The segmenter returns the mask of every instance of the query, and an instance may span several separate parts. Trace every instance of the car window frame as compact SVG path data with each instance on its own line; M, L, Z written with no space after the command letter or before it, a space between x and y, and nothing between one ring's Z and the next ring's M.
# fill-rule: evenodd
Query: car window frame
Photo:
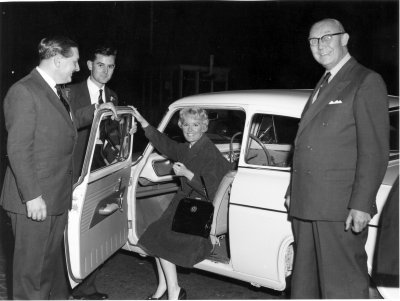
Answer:
M238 167L255 169L258 170L280 170L290 172L292 167L291 164L288 166L283 166L261 165L253 164L246 162L245 157L248 147L251 142L250 135L251 132L254 131L255 127L252 123L254 116L258 114L278 116L286 117L291 118L298 120L298 124L300 121L300 117L295 114L288 114L284 115L268 110L258 109L253 107L252 109L247 111L245 131L243 134L242 142L242 146L240 154L239 165ZM291 152L293 153L294 143L294 139L292 144L290 144L292 148Z

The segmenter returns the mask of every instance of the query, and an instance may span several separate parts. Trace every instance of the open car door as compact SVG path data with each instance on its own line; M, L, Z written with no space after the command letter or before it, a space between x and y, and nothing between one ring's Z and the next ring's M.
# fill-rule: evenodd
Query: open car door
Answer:
M113 120L111 111L105 110L98 111L94 118L92 125L81 174L78 181L74 186L72 208L69 213L68 223L65 238L65 245L67 262L71 283L73 287L93 271L108 258L126 243L128 234L127 209L127 193L130 182L130 176L132 157L131 153L133 142L133 135L129 134L133 123L132 109L126 107L117 107L119 120Z

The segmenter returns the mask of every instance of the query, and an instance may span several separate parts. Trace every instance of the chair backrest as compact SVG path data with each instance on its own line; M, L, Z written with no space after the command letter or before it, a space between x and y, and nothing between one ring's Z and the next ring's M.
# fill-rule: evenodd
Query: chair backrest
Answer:
M214 213L212 225L210 235L216 237L223 234L227 233L228 229L228 205L231 187L233 181L237 172L238 171L229 171L223 178L220 184L216 193L213 201L214 207Z

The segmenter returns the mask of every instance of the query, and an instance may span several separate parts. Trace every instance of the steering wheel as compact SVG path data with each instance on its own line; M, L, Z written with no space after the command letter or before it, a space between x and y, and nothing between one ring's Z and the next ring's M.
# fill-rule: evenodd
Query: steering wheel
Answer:
M242 134L242 132L238 132L234 134L231 138L229 148L229 159L230 163L234 163L233 162L238 160L238 159L235 154L233 148L233 142L234 140L237 136Z
M121 123L114 120L109 119L105 120L103 128L101 129L103 132L102 137L103 142L100 153L102 156L106 164L108 165L120 160L121 155L120 151L122 139L121 141L122 125Z
M268 136L270 131L271 131L273 124L271 124L259 135L259 139L262 139L265 135L266 137L268 133ZM273 137L270 137L266 142L266 143L270 143L273 139Z
M270 166L274 165L273 162L272 157L267 149L263 143L259 138L252 134L250 134L249 137L255 141L260 145L264 152L266 156L268 165Z

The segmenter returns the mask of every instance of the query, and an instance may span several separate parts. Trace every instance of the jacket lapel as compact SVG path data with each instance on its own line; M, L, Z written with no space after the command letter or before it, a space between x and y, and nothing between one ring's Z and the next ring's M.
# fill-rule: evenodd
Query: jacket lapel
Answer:
M116 99L113 95L110 89L106 86L105 87L104 91L105 97L106 102L111 102L115 105L117 105L116 100Z
M88 85L86 80L82 82L81 81L81 86L80 88L82 92L80 95L80 103L85 103L87 105L91 105L91 100Z
M206 134L204 133L202 137L194 144L192 148L189 148L189 149L184 158L183 162L185 165L190 162L194 160L197 156L200 150L201 151L203 148L203 146L206 141Z
M60 114L70 127L74 128L71 118L69 114L66 110L64 106L58 97L52 89L42 77L36 69L35 69L31 72L32 76L43 88L44 89L46 98L49 100L50 105L52 105ZM64 97L67 99L65 94L63 93ZM68 99L67 101L70 106Z
M312 104L312 100L318 89L318 88L321 84L323 80L323 77L321 77L321 78L316 85L305 106L302 112L301 117L302 118L308 110L311 104Z
M357 63L352 57L341 69L334 77L327 87L322 92L318 97L318 98L312 105L312 99L315 93L319 86L317 83L317 85L309 99L303 112L302 118L299 127L296 139L313 119L317 116L319 112L327 106L331 100L335 98L351 81L346 78L347 72Z

